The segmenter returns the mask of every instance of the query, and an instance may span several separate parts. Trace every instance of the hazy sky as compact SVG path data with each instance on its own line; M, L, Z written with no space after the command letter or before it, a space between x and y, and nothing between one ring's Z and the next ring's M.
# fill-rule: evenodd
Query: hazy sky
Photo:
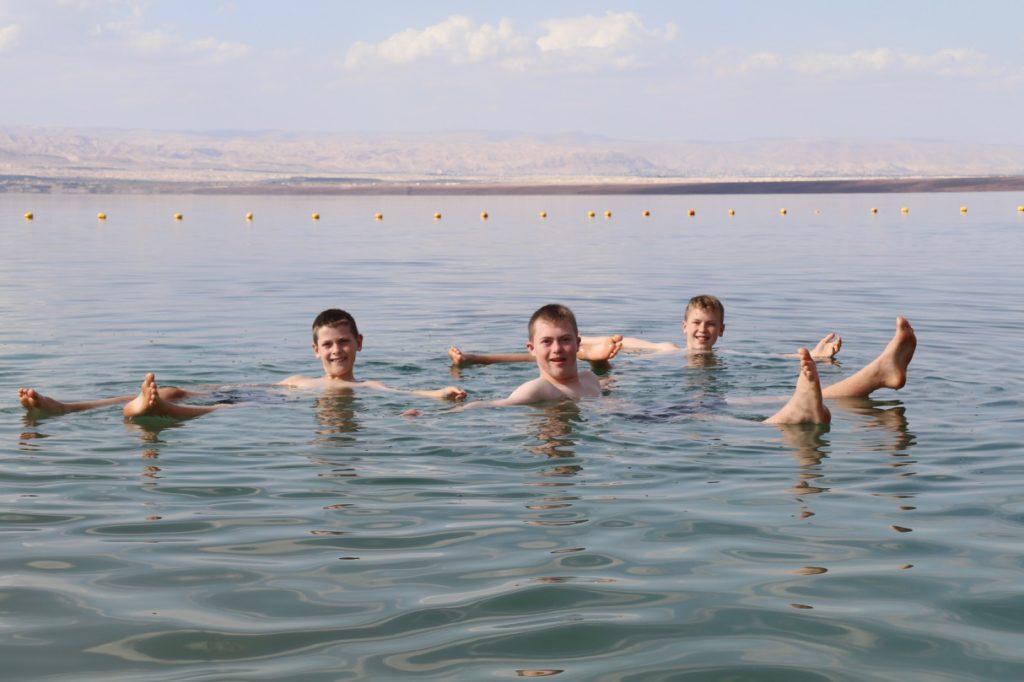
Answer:
M944 140L1024 143L1024 38L1024 4L1016 0L970 2L935 0L751 0L604 2L410 0L406 1L248 0L0 0L0 123L183 130L241 130L426 132L470 130L600 134L624 139L697 141L784 137L927 138Z

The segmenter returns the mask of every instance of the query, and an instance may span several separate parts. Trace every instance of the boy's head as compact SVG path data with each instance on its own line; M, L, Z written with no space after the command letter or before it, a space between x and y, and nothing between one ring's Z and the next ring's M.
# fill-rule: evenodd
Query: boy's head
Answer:
M557 382L573 381L578 375L577 354L580 341L575 316L568 307L558 304L549 304L540 308L531 316L528 327L529 338L527 348L537 361L538 368L544 376Z
M573 312L566 306L559 304L547 304L535 311L531 317L528 324L528 330L529 338L532 342L538 321L543 321L551 323L566 323L570 325L575 336L578 336L578 326Z
M353 336L359 336L357 324L352 315L344 310L333 308L322 311L312 323L313 343L317 343L319 330L324 327L336 327L340 325L347 325Z
M690 299L685 310L682 329L686 342L687 349L693 351L709 351L724 333L724 307L722 303L717 297L710 295L698 295Z
M356 321L348 312L338 309L328 309L318 315L312 324L314 354L322 363L325 375L332 379L354 380L353 372L357 352L361 351L363 338L358 332Z

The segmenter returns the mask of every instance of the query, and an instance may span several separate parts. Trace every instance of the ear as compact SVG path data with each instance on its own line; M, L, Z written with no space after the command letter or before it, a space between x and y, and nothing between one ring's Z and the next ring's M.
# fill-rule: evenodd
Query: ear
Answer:
M528 352L533 353L534 349L534 345L531 340L526 342L526 347L528 351Z
M725 328L725 326L723 322L720 326L719 331L719 337L724 336Z
M361 334L356 336L356 348L357 352L362 351L363 340L363 336Z
M319 357L319 352L318 345L316 341L315 340L312 344L312 349L316 357Z

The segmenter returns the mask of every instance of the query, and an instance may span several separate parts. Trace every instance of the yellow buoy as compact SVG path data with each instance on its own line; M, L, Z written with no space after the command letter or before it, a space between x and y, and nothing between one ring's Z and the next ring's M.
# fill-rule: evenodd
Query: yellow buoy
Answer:
M648 217L651 215L649 210L644 210L642 213L643 217Z
M909 208L907 207L901 207L901 213L904 214L908 214L909 212Z
M606 218L610 218L612 217L612 213L610 210L606 210L604 213L604 217Z
M874 207L873 206L870 210L870 211L872 214L876 214L878 213L878 209Z
M174 216L174 220L177 221L181 221L183 218L183 214L179 213L175 213Z
M486 220L489 218L489 214L485 211L483 212L481 212L480 217L482 220Z
M377 221L382 221L384 217L382 212L379 212L375 213L374 218Z
M34 219L34 214L31 212L27 212L25 213L24 214L24 219L30 221Z
M688 212L688 216L693 217L697 214L696 213L695 209L689 209Z
M967 213L968 211L968 210L967 206L961 206L960 208L960 212L963 213Z
M247 212L244 218L248 221L252 221L254 216L255 215L251 212Z
M778 212L782 215L787 215L788 211L786 208L781 208Z
M595 213L595 212L591 210L592 211L588 211L587 216L589 218L594 218L596 214Z
M728 215L730 216L734 216L735 214L735 210L731 208L729 209L728 210Z
M435 212L433 215L434 220L441 220L442 218L442 214L439 212Z
M107 215L103 212L99 212L96 217L97 217L97 219L102 221L107 219Z
M1024 205L1020 205L1017 207L1017 211L1020 212L1024 212Z
M542 219L546 219L548 214L547 213L546 211L542 211L539 213L539 217Z
M320 214L316 212L315 212L311 214L311 219L314 221L319 221L320 219Z

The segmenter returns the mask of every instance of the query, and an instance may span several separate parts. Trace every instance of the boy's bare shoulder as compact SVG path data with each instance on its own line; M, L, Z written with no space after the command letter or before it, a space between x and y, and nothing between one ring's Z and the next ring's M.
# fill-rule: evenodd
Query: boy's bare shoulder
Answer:
M599 378L592 372L584 370L579 373L579 378L581 389L582 397L595 397L601 395L602 389Z
M542 377L538 377L521 385L512 392L506 400L506 404L526 404L550 401L565 398L565 394L547 380Z
M294 375L278 382L278 385L286 386L296 388L310 388L322 386L325 379L321 378L313 378L300 375Z

